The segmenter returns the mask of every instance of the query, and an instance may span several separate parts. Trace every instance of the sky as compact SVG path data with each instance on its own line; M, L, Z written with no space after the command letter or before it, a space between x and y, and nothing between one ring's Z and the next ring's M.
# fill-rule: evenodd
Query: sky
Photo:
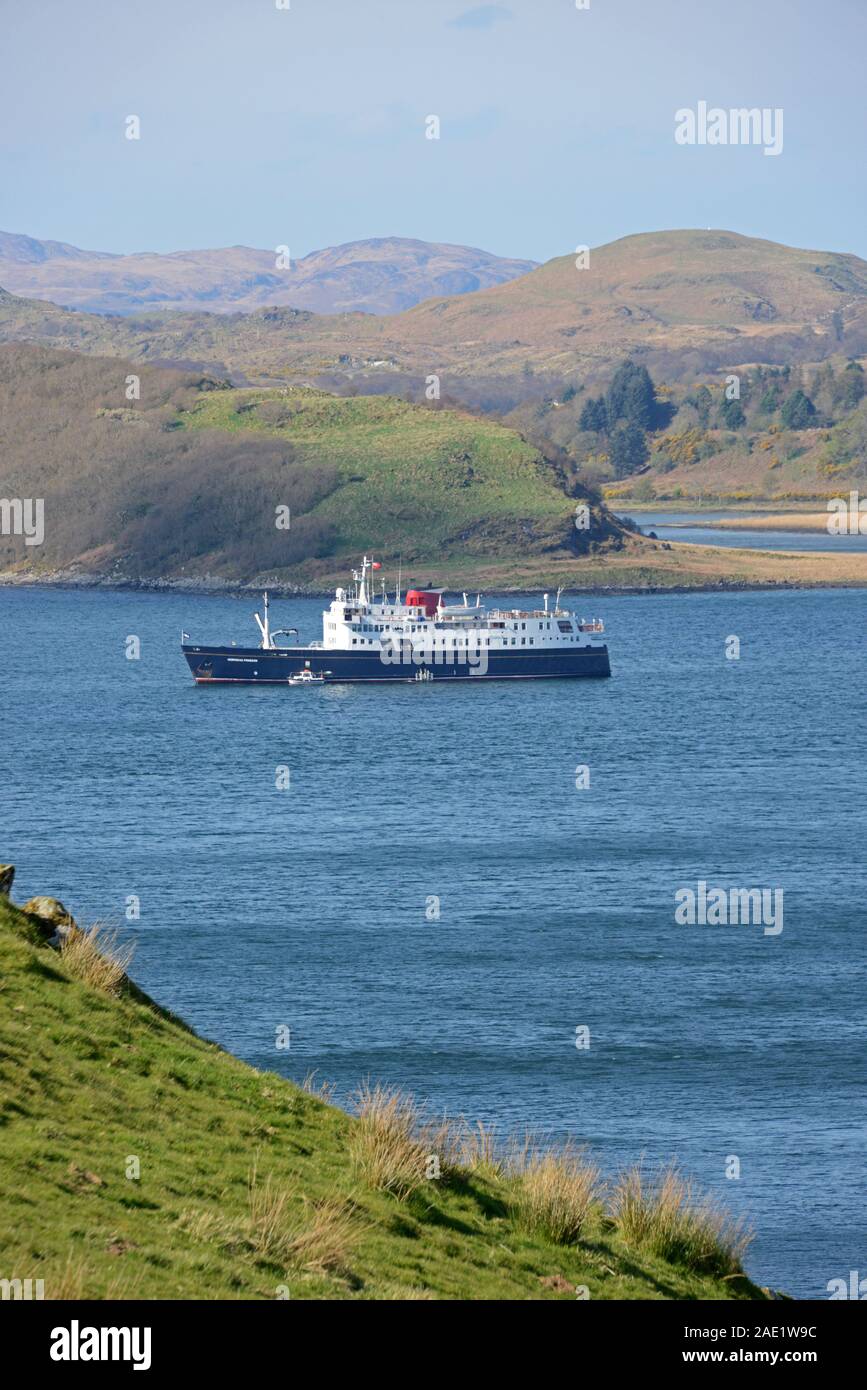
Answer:
M244 245L290 248L291 256L361 238L395 235L477 246L499 254L540 260L644 230L712 226L809 248L867 254L864 65L867 48L867 0L588 0L507 1L477 5L440 0L118 0L0 0L4 76L0 90L0 229L116 253ZM711 108L755 107L783 113L781 152L767 156L760 144L678 144L675 112ZM140 119L140 139L127 139L128 116ZM439 120L439 139L425 138L431 115Z

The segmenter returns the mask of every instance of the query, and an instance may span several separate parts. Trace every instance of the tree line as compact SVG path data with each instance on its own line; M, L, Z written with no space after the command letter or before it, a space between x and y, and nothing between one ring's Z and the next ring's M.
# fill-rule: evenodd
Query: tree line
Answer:
M721 400L704 384L684 399L681 405L693 408L702 429L720 428L736 432L750 423L760 427L768 417L777 416L786 429L794 430L831 425L858 407L867 393L864 370L858 362L850 361L837 373L829 362L818 369L807 388L793 380L792 367L755 367L739 376L731 374ZM679 408L659 399L648 369L628 359L619 365L606 392L586 399L578 420L580 430L603 438L615 478L622 479L641 470L650 458L647 434L665 429Z

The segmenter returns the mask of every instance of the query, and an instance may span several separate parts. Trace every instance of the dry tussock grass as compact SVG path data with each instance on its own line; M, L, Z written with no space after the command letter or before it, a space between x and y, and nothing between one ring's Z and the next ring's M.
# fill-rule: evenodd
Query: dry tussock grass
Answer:
M584 1151L570 1144L554 1149L542 1149L528 1136L521 1146L514 1152L509 1165L515 1179L511 1195L513 1218L519 1227L532 1233L542 1235L556 1244L574 1244L579 1238L593 1209L599 1205L601 1198L600 1174L598 1168L587 1162Z
M247 1237L257 1255L272 1262L312 1273L329 1273L345 1269L361 1229L353 1222L353 1208L340 1200L325 1199L319 1202L299 1202L296 1190L277 1187L270 1178L259 1184L254 1170L250 1180L248 1197L249 1217Z
M90 929L73 928L63 940L61 946L61 957L71 974L81 982L115 996L119 994L127 980L127 973L134 954L135 946L132 942L118 946L117 932L97 922Z
M326 1104L333 1104L336 1087L334 1082L325 1080L321 1082L316 1081L317 1072L313 1070L306 1074L301 1084L301 1088L305 1093L310 1095Z
M270 1177L261 1182L254 1167L249 1179L246 1221L226 1219L219 1212L187 1210L178 1218L178 1225L195 1241L218 1246L235 1255L250 1253L271 1264L312 1274L329 1274L345 1270L363 1229L354 1219L354 1207L335 1198L312 1201L301 1197L296 1187L280 1187Z
M685 1265L693 1270L725 1276L741 1272L743 1259L752 1237L742 1222L731 1217L708 1198L694 1196L692 1187L673 1164L648 1183L640 1165L623 1172L615 1187L612 1206L615 1221L627 1244L648 1250L662 1258Z
M375 1189L388 1192L403 1200L433 1176L446 1177L454 1165L452 1127L447 1120L432 1124L426 1120L423 1110L412 1097L398 1089L364 1083L353 1095L358 1115L349 1141L350 1158L356 1174Z

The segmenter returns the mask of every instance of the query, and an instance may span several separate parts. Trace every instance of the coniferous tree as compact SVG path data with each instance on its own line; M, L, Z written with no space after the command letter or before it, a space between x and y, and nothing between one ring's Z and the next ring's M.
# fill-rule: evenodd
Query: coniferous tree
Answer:
M656 399L654 386L646 368L640 366L633 374L624 391L623 408L624 418L644 430L653 429L656 410Z
M688 398L688 403L694 406L702 426L706 427L708 423L713 400L711 393L707 387L702 384L692 397Z
M604 399L600 398L588 398L583 407L579 419L579 428L584 431L603 432L607 429L608 422Z
M739 399L724 399L720 405L719 414L721 424L727 429L737 429L743 426L746 420L745 413Z
M833 388L833 403L844 411L854 409L865 395L865 375L862 367L856 362L849 362L839 378L835 380Z
M803 429L811 424L816 414L815 406L808 396L799 388L788 396L782 407L781 416L783 424L789 429Z
M649 456L649 452L643 430L633 422L625 421L617 424L611 432L609 440L609 457L613 466L615 477L621 479L634 473L646 463Z
M656 411L655 389L647 369L628 359L617 368L606 397L609 428L622 419L626 419L642 429L653 428Z

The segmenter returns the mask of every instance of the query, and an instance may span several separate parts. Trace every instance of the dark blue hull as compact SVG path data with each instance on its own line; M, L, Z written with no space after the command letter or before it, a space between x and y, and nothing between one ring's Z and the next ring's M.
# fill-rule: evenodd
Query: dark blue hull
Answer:
M406 682L418 679L447 680L533 679L604 677L610 676L608 649L604 646L555 651L533 650L491 650L484 653L486 669L465 663L431 662L386 664L377 650L359 653L303 646L270 650L255 648L196 646L183 644L182 651L198 684L285 684L289 677L307 669L315 673L325 673L328 682Z

